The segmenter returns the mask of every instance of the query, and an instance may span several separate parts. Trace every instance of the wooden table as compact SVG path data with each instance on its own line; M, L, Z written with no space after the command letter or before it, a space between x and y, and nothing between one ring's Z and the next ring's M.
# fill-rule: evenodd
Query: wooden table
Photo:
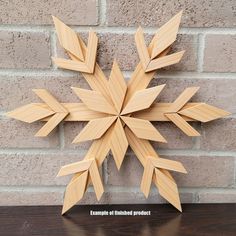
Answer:
M104 205L76 206L63 217L60 214L61 206L6 207L0 207L0 235L6 236L29 235L52 236L62 236L71 235L82 236L97 235L101 236L106 235L111 236L120 235L137 235L135 236L150 235L154 236L158 235L165 236L185 235L189 236L194 235L200 236L205 235L225 235L236 236L236 204L183 204L183 213L181 214L168 204L164 205ZM107 211L109 212L114 210L121 211L150 211L151 216L90 216L90 210L96 211Z

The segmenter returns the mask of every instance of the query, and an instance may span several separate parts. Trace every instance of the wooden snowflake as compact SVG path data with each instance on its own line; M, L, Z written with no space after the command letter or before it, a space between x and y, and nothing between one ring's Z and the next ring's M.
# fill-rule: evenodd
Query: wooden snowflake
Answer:
M135 35L135 40L140 61L128 82L126 82L116 61L114 61L110 75L109 81L96 62L98 39L95 33L91 30L89 33L87 47L78 34L58 19L53 17L59 41L71 59L52 58L56 65L61 68L80 72L93 90L89 90L73 87L72 89L80 99L82 103L59 103L47 90L41 89L32 90L41 98L44 103L31 103L6 114L18 120L30 123L37 121L45 121L46 123L36 134L36 136L43 137L48 135L60 122L81 121L88 121L87 126L75 137L73 144L90 140L94 140L85 156L84 160L64 166L59 171L58 176L73 174L74 175L67 187L65 193L62 214L66 212L82 198L89 184L93 184L98 201L104 192L103 184L100 176L99 169L111 149L117 168L120 168L129 145L143 166L144 171L141 183L141 189L145 196L148 197L152 180L158 189L161 196L163 197L180 211L182 211L176 183L169 171L175 171L183 173L188 173L180 162L160 158L149 141L166 142L166 140L152 124L151 121L164 122L172 122L188 136L197 136L201 135L187 122L197 121L206 122L228 115L228 112L204 103L194 103L188 102L197 91L199 87L192 87L185 89L173 103L158 103L154 101L166 84L148 88L147 87L154 76L156 70L179 62L185 52L183 51L167 55L171 45L176 39L182 13L180 12L158 30L148 47L146 47L142 30L140 26Z

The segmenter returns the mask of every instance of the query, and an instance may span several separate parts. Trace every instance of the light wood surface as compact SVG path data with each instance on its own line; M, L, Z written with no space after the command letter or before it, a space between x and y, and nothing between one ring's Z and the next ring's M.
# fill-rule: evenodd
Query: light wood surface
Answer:
M145 69L146 69L151 59L150 60L148 49L146 46L144 37L142 28L140 27L139 27L135 34L135 40L137 47L137 49L141 63L142 63L142 67Z
M92 181L93 183L94 188L97 198L98 202L99 201L104 191L104 189L101 178L99 172L98 167L95 160L94 160L91 165L89 169L89 173Z
M177 112L192 98L199 89L199 87L188 87L190 88L186 88L172 104L170 108L170 112Z
M52 16L57 33L59 42L64 49L71 53L79 59L79 60L84 61L84 57L82 51L77 35L73 30L57 18L54 16Z
M173 123L187 135L190 136L200 136L199 132L197 131L182 118L179 114L175 113L167 113L169 114L165 114Z
M72 174L83 171L88 170L90 168L91 164L94 160L95 159L88 159L86 160L85 160L69 164L62 167L59 172L57 176L58 177L67 175Z
M104 117L106 118L95 119L88 122L88 123L79 134L78 137L77 135L73 141L73 143L77 143L86 141L100 138L107 130L112 124L116 119L116 117Z
M179 27L183 11L181 11L172 18L158 30L154 38L153 48L152 49L151 58L153 59L156 57L163 51L167 48L176 40Z
M125 79L116 61L117 60L114 60L110 76L109 83L109 89L112 100L115 106L117 113L120 113L126 93L127 87Z
M112 114L116 115L117 113L113 106L104 98L100 92L96 91L89 90L78 88L72 87L73 90L76 94L83 102L89 109L100 112L105 113Z
M41 105L31 103L31 104L26 105L18 108L14 110L7 113L6 112L6 116L13 118L17 120L24 121L22 122L32 123L36 121L40 120L44 118L52 115L56 113L49 108L48 109L40 106Z
M60 122L64 120L64 119L67 115L67 113L57 113L53 115L47 122L35 135L37 137L46 137L51 131L55 129Z
M149 121L145 120L137 119L138 118L124 117L122 116L121 118L125 123L133 132L138 138L144 139L161 142L167 142L165 139L159 132Z
M121 115L123 115L141 110L148 109L162 90L164 88L165 84L162 84L164 85L157 86L147 89L137 91L132 97L121 113Z
M182 51L175 53L165 56L155 59L151 61L150 62L145 70L145 72L149 72L155 70L172 65L178 63L181 59L185 51Z
M213 106L203 103L184 109L183 109L177 113L184 115L193 119L195 119L202 122L207 122L220 118L230 115L231 113L228 112Z
M128 147L128 143L123 127L119 118L118 118L114 127L112 131L111 140L111 149L116 165L118 170L119 170L123 161L126 151Z
M84 171L82 174L75 178L67 185L64 197L64 201L63 205L62 214L63 214L66 212L74 205L79 201L81 200L84 194L88 176L88 171Z

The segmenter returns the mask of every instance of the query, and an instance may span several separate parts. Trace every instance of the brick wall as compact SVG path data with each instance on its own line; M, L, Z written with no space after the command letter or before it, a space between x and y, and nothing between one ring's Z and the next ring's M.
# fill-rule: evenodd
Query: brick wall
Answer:
M231 117L205 124L196 124L197 129L201 132L202 136L198 138L188 138L172 124L159 124L159 129L168 140L168 144L154 144L159 154L165 157L182 161L190 173L187 175L175 174L180 189L182 202L236 202L235 168L236 148L236 75L236 0L220 0L214 1L192 0L165 1L147 0L97 0L25 1L13 0L15 1L1 1L0 8L0 160L0 205L61 204L65 187L68 178L55 178L60 166L83 158L90 143L75 145L71 144L74 137L82 128L84 124L72 123L62 125L47 138L37 138L33 136L42 124L27 124L4 117L4 112L39 99L32 93L31 88L47 88L62 102L77 101L77 97L72 93L70 86L88 87L83 78L78 73L71 73L55 68L51 61L50 57L64 54L63 50L59 47L50 15L54 14L86 36L89 28L93 27L99 34L100 43L98 60L102 68L108 72L115 56L128 79L138 60L133 34L139 24L145 27L147 40L164 23L181 9L185 9L179 36L173 49L185 49L186 53L181 63L159 72L158 77L152 84L168 83L159 98L163 101L173 101L182 90L188 86L202 86L194 100L201 101L223 108L233 113ZM101 203L159 203L164 201L153 188L149 198L145 199L139 188L143 169L129 149L127 155L119 174L111 157L103 166L103 176L106 187ZM82 203L96 203L95 194L90 188Z

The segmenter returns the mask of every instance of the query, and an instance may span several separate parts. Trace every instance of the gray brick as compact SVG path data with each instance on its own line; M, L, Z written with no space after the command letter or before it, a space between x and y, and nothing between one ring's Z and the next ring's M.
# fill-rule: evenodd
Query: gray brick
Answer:
M224 187L231 186L234 182L234 157L218 157L196 156L185 156L167 157L163 156L163 158L180 161L185 167L188 172L187 175L179 173L172 173L179 187ZM108 184L115 186L140 186L141 181L143 173L143 168L136 158L137 157L131 156L127 156L124 161L119 172L118 172L113 160L109 160L108 165Z
M1 53L0 58L0 68L12 68L17 69L22 68L26 69L33 68L50 68L51 64L50 51L50 47L49 34L45 33L25 32L20 32L0 31L0 49Z
M236 35L207 35L205 39L205 43L204 58L203 70L207 72L236 72Z
M0 24L11 24L40 25L44 25L53 24L52 20L51 15L55 15L62 20L67 24L78 25L96 25L98 22L98 15L97 0L63 0L59 2L55 0L47 1L42 2L29 0L21 1L5 1L1 2L0 9Z
M140 25L151 26L155 26L159 27L168 21L172 17L181 10L184 10L183 15L182 22L182 26L187 27L233 27L236 25L235 20L236 8L236 4L234 0L221 1L219 0L214 1L194 0L191 1L187 0L169 1L159 0L161 1L151 0L144 1L140 0L131 0L127 1L123 0L107 0L107 22L109 26L136 26Z

